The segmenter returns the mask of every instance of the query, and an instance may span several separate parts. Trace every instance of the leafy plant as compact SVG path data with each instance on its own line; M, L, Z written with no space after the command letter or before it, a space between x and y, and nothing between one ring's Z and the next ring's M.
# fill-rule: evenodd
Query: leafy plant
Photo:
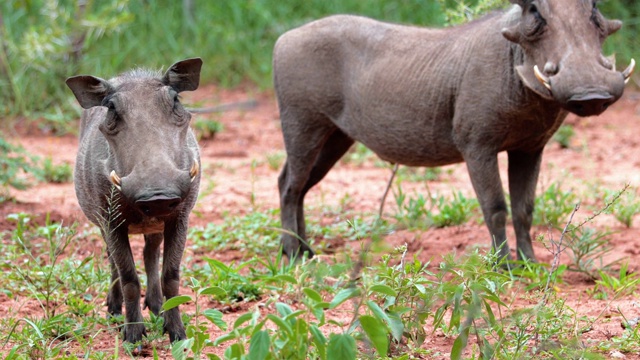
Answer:
M174 359L178 360L195 359L199 359L206 347L213 347L213 342L209 339L208 326L201 322L203 317L210 323L224 331L227 331L227 325L223 319L223 314L219 311L215 309L210 309L202 310L200 299L204 296L226 297L226 293L221 287L214 286L203 288L198 280L191 278L189 286L195 294L195 298L186 295L173 297L165 302L162 307L162 311L166 311L188 302L194 302L196 307L193 319L194 323L187 325L185 331L188 339L178 341L172 345L172 354Z
M615 297L627 295L635 292L640 282L640 277L637 273L629 272L628 263L623 263L620 268L616 276L600 269L598 272L600 278L595 280L596 284L596 290L600 290L602 295L601 298L608 298L610 293Z
M10 316L3 321L2 327L8 330L6 341L16 345L11 348L12 358L51 358L58 357L71 341L75 341L85 349L91 349L93 335L86 335L92 331L97 331L96 326L104 321L96 314L100 303L94 294L104 292L108 284L109 275L92 256L86 256L81 259L66 256L64 251L77 242L75 228L52 223L47 219L44 226L31 226L28 222L28 215L22 214L15 217L18 222L12 238L16 245L10 258L3 258L2 268L7 275L0 280L0 287L4 289L8 287L13 290L4 293L16 298L23 297L34 299L41 309L43 316L37 313L16 319ZM19 255L15 255L19 247ZM7 246L5 250L13 249Z
M464 23L472 20L482 14L484 14L491 10L505 6L504 2L500 0L480 0L474 1L456 0L455 2L448 0L438 0L444 10L447 24L454 25Z
M193 127L196 133L198 140L210 140L214 139L215 135L223 131L224 127L222 123L218 121L207 119L198 120L193 123Z
M243 216L227 216L222 224L209 223L204 227L194 227L190 229L188 238L192 241L195 251L208 251L220 249L228 249L241 250L248 259L255 254L272 254L276 252L280 246L279 241L281 234L279 230L281 224L277 218L277 209L265 212L252 212Z
M612 206L608 210L607 212L613 214L616 219L617 220L628 228L631 228L634 216L640 212L640 201L635 191L625 189L623 196L619 191L614 192L609 190L605 191L605 203L613 202Z
M415 198L408 198L399 185L394 194L398 211L395 217L400 223L410 228L416 227L421 228L432 226L439 228L464 224L471 219L475 211L479 208L479 204L475 198L468 199L460 192L453 192L453 198L447 198L443 196L425 198L420 194Z
M252 301L260 298L262 291L254 282L252 278L241 274L241 272L244 268L248 268L258 262L254 259L248 260L237 265L233 264L227 265L217 260L209 258L204 258L207 263L207 267L197 272L200 276L204 275L203 282L212 284L224 290L224 296L219 296L215 298L222 303L228 303L244 301Z
M442 173L442 168L438 167L413 167L403 166L399 168L397 176L399 180L405 180L413 182L433 181L438 180Z
M562 190L560 182L554 182L545 189L543 193L535 198L535 210L533 216L533 225L547 225L557 228L564 223L578 201L576 195L571 191Z
M444 303L438 307L434 315L434 327L440 327L447 333L454 331L457 335L452 348L451 359L460 359L469 342L469 336L473 334L472 328L476 335L476 343L483 358L492 358L496 353L498 345L491 344L488 338L493 337L500 339L504 337L504 326L494 312L494 307L500 312L508 307L501 298L511 281L510 277L506 274L492 270L498 256L483 256L474 251L463 259L456 259L451 255L444 256L444 261L440 265L440 270L436 275L438 287L436 293ZM447 325L444 321L444 315L451 310L451 317Z
M0 8L1 14L12 14L12 16L3 15L0 25L0 36L3 40L0 49L0 85L9 84L1 96L4 103L12 105L6 108L0 108L3 114L23 114L43 111L45 120L54 120L50 123L53 130L67 130L56 126L68 123L70 113L74 118L77 113L61 110L68 110L71 103L67 101L68 94L61 85L65 78L78 70L86 51L96 45L98 40L106 33L117 33L127 23L133 20L132 15L127 11L127 0L112 0L98 4L94 2L61 4L54 0L40 0L27 2L10 0L4 2Z
M280 151L278 152L273 152L266 155L267 164L268 164L270 169L276 171L274 170L278 170L281 168L286 156L284 152Z
M463 224L470 220L474 213L479 207L478 201L474 198L468 199L460 192L453 192L453 199L446 199L441 196L436 199L437 203L438 213L431 215L432 223L438 228L459 225Z
M595 279L600 269L610 268L615 263L604 263L604 258L612 249L608 237L612 233L600 231L590 227L580 226L567 233L566 248L570 261L569 270L582 272L590 276Z
M347 153L343 158L342 156L341 162L357 166L361 166L368 162L374 161L377 157L374 152L361 143L357 142Z
M48 157L43 160L41 174L45 181L52 183L64 183L72 181L73 174L72 167L67 163L63 163L59 165L54 165L51 158Z
M573 126L569 125L561 125L553 136L552 140L558 143L561 147L566 149L570 147L572 138L574 137L575 133Z
M10 144L4 138L0 136L0 204L9 198L8 188L13 188L22 190L26 188L29 183L23 174L34 172L36 169L33 164L37 161L35 157L29 155L22 147Z

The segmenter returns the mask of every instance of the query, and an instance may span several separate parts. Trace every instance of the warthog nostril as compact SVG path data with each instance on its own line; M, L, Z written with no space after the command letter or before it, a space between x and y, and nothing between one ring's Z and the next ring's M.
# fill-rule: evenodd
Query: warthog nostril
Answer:
M170 214L181 204L182 200L180 197L172 196L157 195L146 199L136 201L135 203L138 210L147 216L154 217L171 215Z
M615 102L614 96L607 94L593 93L595 94L575 95L569 99L566 106L568 110L580 116L589 116L598 115L605 111L609 106Z

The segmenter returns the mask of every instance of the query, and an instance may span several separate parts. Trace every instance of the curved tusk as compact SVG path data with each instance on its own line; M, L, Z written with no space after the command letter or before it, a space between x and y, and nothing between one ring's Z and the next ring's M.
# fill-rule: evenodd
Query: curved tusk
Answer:
M198 159L194 157L194 162L190 170L191 181L193 181L200 171L200 167L199 164Z
M623 74L625 84L628 83L629 80L634 70L636 64L634 59L632 58L629 65L622 73L622 76Z
M109 177L113 185L119 190L121 190L121 178L116 174L115 170L112 170Z
M534 73L539 82L545 86L548 90L551 90L551 87L549 78L543 74L542 73L539 69L537 65L534 65Z

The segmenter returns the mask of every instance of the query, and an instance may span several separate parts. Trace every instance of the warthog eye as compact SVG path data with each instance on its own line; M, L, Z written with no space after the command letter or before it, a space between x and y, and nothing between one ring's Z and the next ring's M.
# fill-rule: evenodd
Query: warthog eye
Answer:
M596 26L603 35L606 31L604 24L604 20L597 6L597 1L593 1L593 5L591 15L591 20Z
M117 132L118 128L119 116L116 110L115 104L112 100L108 99L104 105L108 109L107 112L104 123L103 122L102 129L110 134L114 134Z
M180 125L184 123L190 119L190 115L184 108L180 102L180 98L179 93L172 89L169 90L169 95L172 100L172 111L176 118L177 124Z
M528 13L531 14L532 19L527 25L525 31L525 36L530 38L534 38L540 36L543 32L546 24L546 20L544 18L538 10L537 6L535 4L531 4L528 9Z

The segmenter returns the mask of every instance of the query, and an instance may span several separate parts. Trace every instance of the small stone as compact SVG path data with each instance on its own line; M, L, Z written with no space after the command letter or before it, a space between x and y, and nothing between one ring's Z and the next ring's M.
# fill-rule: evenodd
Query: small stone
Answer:
M618 351L615 350L610 352L610 357L614 359L626 359L626 356L622 353Z

